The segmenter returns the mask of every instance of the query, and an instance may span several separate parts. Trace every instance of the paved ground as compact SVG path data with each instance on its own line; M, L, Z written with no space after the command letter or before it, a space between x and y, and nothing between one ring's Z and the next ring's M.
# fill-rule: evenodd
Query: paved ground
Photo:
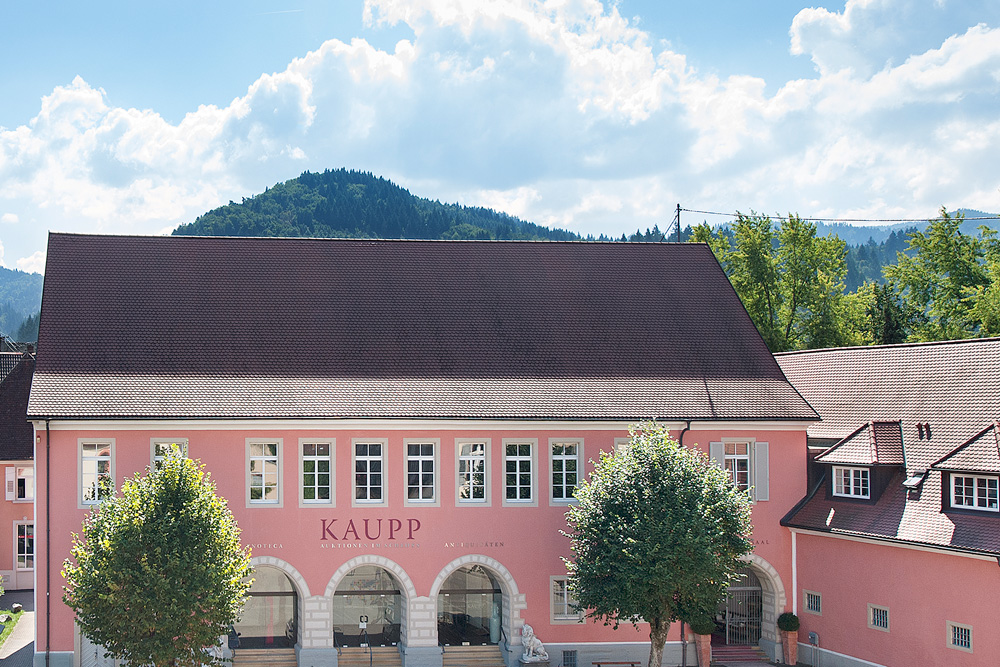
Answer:
M9 608L14 603L21 603L25 610L13 632L0 649L0 663L5 667L31 667L33 661L35 614L33 604L33 591L9 591L0 597L0 607Z

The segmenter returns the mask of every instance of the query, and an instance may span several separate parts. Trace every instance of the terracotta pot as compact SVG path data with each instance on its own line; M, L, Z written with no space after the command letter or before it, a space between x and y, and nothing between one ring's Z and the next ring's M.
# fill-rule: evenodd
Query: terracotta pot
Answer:
M701 667L709 667L711 662L711 635L694 634L696 644L698 664Z
M798 631L780 631L782 647L783 663L791 665L797 665L798 638Z

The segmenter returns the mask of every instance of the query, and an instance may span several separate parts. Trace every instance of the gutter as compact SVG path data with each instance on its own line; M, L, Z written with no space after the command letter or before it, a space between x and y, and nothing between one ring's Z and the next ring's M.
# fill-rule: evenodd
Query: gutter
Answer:
M46 532L45 543L45 570L46 576L45 623L45 667L49 667L50 663L51 594L51 541L50 537L51 531L50 511L51 503L51 474L50 419L46 419L46 470L45 525Z

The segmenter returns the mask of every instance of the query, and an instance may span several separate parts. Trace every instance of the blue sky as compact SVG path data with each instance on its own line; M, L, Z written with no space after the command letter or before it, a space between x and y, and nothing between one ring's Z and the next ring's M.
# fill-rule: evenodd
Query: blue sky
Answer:
M350 167L382 174L421 196L499 209L535 222L587 233L614 235L671 221L673 207L862 218L926 217L942 206L1000 211L1000 3L950 0L853 0L816 6L798 2L587 0L335 0L142 3L0 2L0 261L10 267L41 271L47 230L161 234L217 205L251 195L309 169Z

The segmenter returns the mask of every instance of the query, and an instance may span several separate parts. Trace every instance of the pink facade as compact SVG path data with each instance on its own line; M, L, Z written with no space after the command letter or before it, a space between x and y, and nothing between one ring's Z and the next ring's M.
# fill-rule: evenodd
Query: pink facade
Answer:
M29 460L0 460L0 474L4 474L5 484L5 493L0 502L0 572L3 587L7 590L21 590L34 588L34 549L33 545L34 523L33 488L33 463Z
M993 664L1000 651L1000 632L996 631L997 601L1000 591L996 558L845 539L799 532L797 538L800 638L806 645L809 632L818 633L820 647L889 667L906 667L914 665L947 665L958 667ZM950 647L950 623L972 628L973 651L969 652ZM869 625L869 604L888 609L889 630L874 628ZM809 646L800 646L799 660L827 665L837 664L835 655L823 655L816 661ZM820 613L808 611L805 594L821 596Z
M551 578L566 575L562 557L569 555L568 540L558 532L565 529L565 502L552 499L550 444L574 441L582 446L581 462L590 461L628 435L625 425L576 426L513 424L356 424L351 428L321 427L299 423L255 428L249 424L96 425L52 422L47 435L44 423L35 424L41 439L48 439L53 466L49 491L39 495L39 513L47 500L53 509L50 588L56 592L61 584L57 570L68 554L70 533L77 532L88 510L81 505L81 442L109 443L115 484L151 464L151 441L187 442L188 455L202 461L235 514L258 565L276 565L296 583L300 610L299 641L305 665L312 649L319 665L333 645L331 595L348 569L364 563L388 567L401 582L407 609L401 640L403 651L437 646L435 599L444 575L466 562L481 563L496 576L505 592L503 627L509 639L524 622L530 624L560 662L562 648L580 651L580 664L623 652L642 660L648 650L648 630L553 620ZM755 551L750 565L761 582L764 594L762 637L765 645L775 639L774 618L791 605L791 548L789 532L779 526L780 516L804 494L805 425L767 428L763 423L724 431L695 423L684 435L685 443L709 453L708 443L732 439L768 445L769 499L754 503ZM335 486L332 503L316 505L301 501L299 447L302 442L332 443ZM369 507L354 502L352 442L385 442L386 503ZM279 502L269 506L248 500L248 441L279 442ZM456 442L487 442L487 500L480 505L463 504L458 497ZM424 505L406 500L405 444L415 442L434 444L434 502ZM531 443L533 483L531 502L517 503L504 501L504 442ZM74 650L73 613L54 596L51 613L51 651L64 655ZM46 614L43 607L38 615L39 650L44 650ZM679 647L668 648L664 665L679 659ZM44 561L39 568L39 590L45 590ZM44 461L39 461L39 480L45 482ZM37 552L44 555L46 546L40 538Z

